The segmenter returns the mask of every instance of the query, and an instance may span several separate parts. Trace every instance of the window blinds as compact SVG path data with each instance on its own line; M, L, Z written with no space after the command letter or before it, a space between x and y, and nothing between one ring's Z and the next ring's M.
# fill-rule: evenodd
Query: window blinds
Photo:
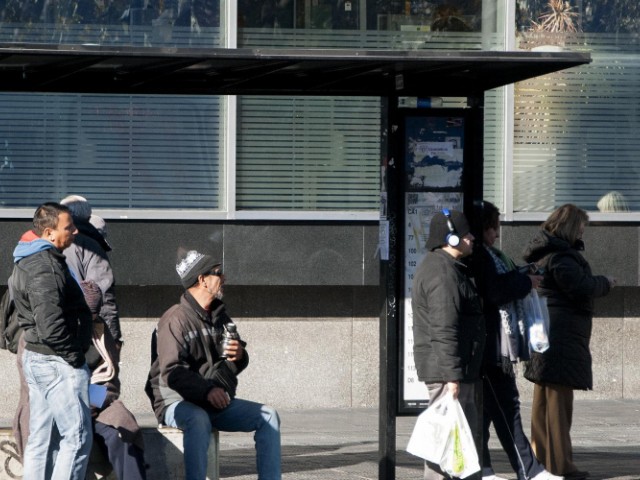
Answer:
M637 188L640 166L638 155L640 148L640 64L639 60L640 47L633 35L576 34L564 36L565 48L591 51L592 64L521 82L515 87L515 124L513 168L514 212L547 212L569 201L587 210L596 211L598 200L609 191L615 190L623 194L630 209L640 209L640 193Z
M120 209L221 209L223 171L220 149L220 102L218 97L75 95L15 94L3 92L0 96L0 200L5 207L21 207L34 206L45 201L57 200L71 193L86 195L94 207Z
M236 205L238 209L273 210L301 209L306 210L353 210L376 209L380 190L380 129L381 103L379 98L309 97L284 98L243 96L238 99L238 115L239 121L236 172Z
M238 99L238 128L236 170L236 208L240 210L379 210L380 162L383 155L380 149L381 113L380 98L310 97L255 97L243 96ZM266 30L245 28L239 30L239 46L246 47L266 46L308 48L417 49L460 49L479 50L489 45L496 46L502 41L500 36L487 33L392 31L305 30L289 29ZM487 127L490 137L484 142L488 146L490 171L494 172L501 161L502 132L497 123L500 117L494 113L501 95L490 95L491 125ZM444 107L464 107L465 103L459 99L445 99ZM500 182L489 181L491 197L497 196Z

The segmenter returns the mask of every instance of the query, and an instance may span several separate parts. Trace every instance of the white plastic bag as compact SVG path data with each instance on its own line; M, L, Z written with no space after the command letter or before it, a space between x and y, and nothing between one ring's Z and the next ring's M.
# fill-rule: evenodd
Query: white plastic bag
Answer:
M460 478L465 478L480 470L479 461L472 434L465 416L459 402L450 394L446 394L437 401L418 417L411 437L407 446L407 451L412 454L436 464L447 474Z
M460 404L456 399L453 410L454 422L443 457L439 463L441 469L450 476L463 479L479 471L480 467L479 460L472 433Z
M439 464L444 452L448 439L452 424L451 407L452 396L447 394L436 401L418 416L413 431L406 449L409 453L434 463Z
M549 328L549 315L545 297L540 297L536 290L532 290L523 300L529 336L529 342L531 350L541 353L545 352L549 347L549 340L548 336Z

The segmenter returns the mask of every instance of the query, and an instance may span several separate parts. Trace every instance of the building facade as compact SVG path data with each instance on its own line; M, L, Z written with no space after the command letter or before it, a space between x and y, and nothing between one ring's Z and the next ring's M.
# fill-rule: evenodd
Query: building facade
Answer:
M148 409L142 389L147 371L149 337L159 316L181 294L174 266L178 254L192 248L204 249L224 259L229 309L249 343L253 365L245 372L240 394L279 406L297 408L371 406L378 402L378 319L382 308L379 282L378 221L380 213L381 133L385 128L380 97L310 97L45 94L0 92L0 221L2 225L0 283L5 284L11 269L11 252L38 204L74 193L88 197L96 213L107 219L119 302L127 340L123 370L126 401L140 411ZM569 50L590 52L593 63L488 92L485 97L485 197L500 206L504 216L501 246L518 259L527 236L555 207L570 201L589 211L593 223L587 232L587 255L596 272L617 276L620 287L598 305L593 344L596 366L595 395L616 398L640 397L640 381L634 346L640 326L638 236L640 201L637 151L639 118L640 7L632 0L433 0L237 0L58 2L7 0L0 3L0 43L160 47L177 48L308 48L476 50ZM443 107L465 107L463 98L442 98ZM2 401L11 404L13 391L7 390ZM15 361L0 351L1 363Z

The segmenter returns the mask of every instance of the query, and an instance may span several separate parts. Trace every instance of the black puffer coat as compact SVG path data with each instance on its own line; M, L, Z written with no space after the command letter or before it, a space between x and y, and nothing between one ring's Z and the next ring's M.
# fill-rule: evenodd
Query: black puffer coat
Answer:
M584 247L580 240L573 247L566 241L541 230L534 237L525 251L524 259L528 262L535 262L545 269L544 278L539 288L539 293L546 298L550 316L549 349L542 354L534 352L525 372L525 377L532 382L556 384L589 391L593 387L592 372L592 361L589 345L592 329L594 298L606 295L610 290L609 280L604 276L592 274L590 266L579 251Z
M24 329L27 350L47 355L58 355L75 368L80 368L85 362L84 353L91 343L92 327L92 317L79 284L72 276L66 264L64 256L57 249L51 248L33 254L24 258L15 264L12 276L12 286L20 327Z

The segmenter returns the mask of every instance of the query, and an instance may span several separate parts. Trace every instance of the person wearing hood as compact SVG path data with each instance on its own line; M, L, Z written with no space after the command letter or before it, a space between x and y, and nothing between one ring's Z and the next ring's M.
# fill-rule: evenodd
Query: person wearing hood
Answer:
M92 340L92 316L79 284L68 267L62 251L72 243L77 232L69 208L52 202L39 205L33 217L33 232L28 232L20 241L14 251L14 268L9 283L25 345L21 360L25 379L29 389L30 433L24 453L24 478L32 480L84 479L88 464L92 443L92 432L89 393L90 372L86 364L85 354Z
M471 273L462 260L473 252L474 237L470 230L470 225L462 212L444 209L433 216L430 223L428 240L426 246L429 251L415 272L412 288L413 330L414 341L413 350L418 379L427 385L430 405L449 394L459 400L472 432L477 451L481 451L482 439L482 385L480 376L485 338L485 321L480 297L472 280ZM424 480L441 480L445 478L437 465L425 461ZM468 479L477 479L481 474L475 474Z
M549 326L549 348L543 353L533 352L525 370L525 377L534 383L531 424L531 443L536 456L551 473L573 480L582 480L588 478L588 472L580 471L573 462L570 430L572 422L574 390L591 390L593 386L592 373L592 360L589 347L595 298L607 295L617 282L612 276L593 275L589 264L580 252L585 249L582 237L589 219L586 212L573 204L565 204L554 211L542 225L525 250L524 259L544 269L544 276L538 290L540 295L546 297L550 319Z
M79 281L93 281L101 288L103 300L99 315L116 342L116 347L120 350L123 340L115 294L115 282L112 268L107 253L112 249L104 234L93 224L101 225L104 232L104 220L92 214L92 207L86 198L79 195L69 195L59 202L68 207L72 214L74 223L78 230L73 243L63 252L67 259L67 263ZM118 362L119 358L114 359Z

